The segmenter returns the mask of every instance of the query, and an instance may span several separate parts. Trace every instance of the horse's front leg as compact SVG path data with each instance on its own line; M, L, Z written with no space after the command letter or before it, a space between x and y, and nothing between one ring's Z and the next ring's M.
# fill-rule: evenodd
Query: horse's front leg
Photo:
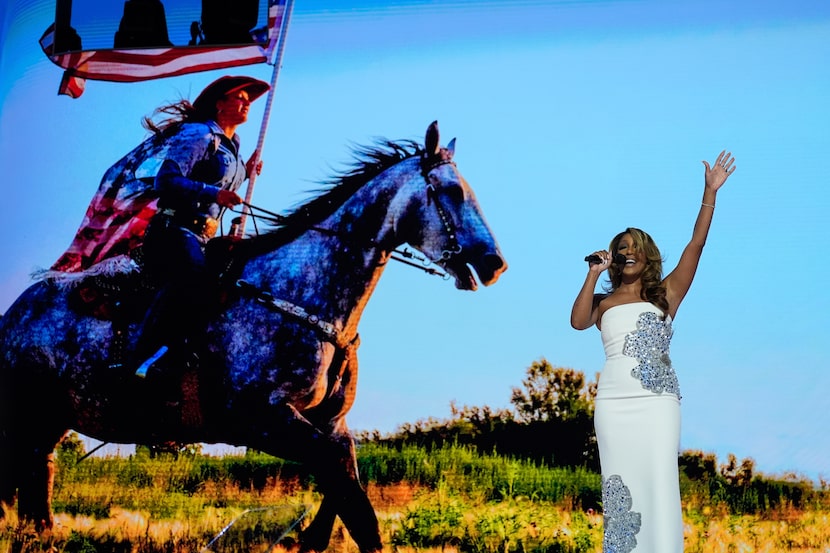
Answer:
M300 553L322 552L328 548L333 530L335 521L337 514L337 507L333 497L326 494L323 497L319 507L311 523L301 533L299 538L300 548Z
M332 535L336 517L339 514L347 527L349 526L344 517L349 517L347 513L338 513L338 501L334 495L325 493L319 508L312 522L302 533L300 541L303 553L314 551L323 551L327 549ZM340 459L351 481L359 483L359 480L354 442L344 423L337 426L332 435L332 439L339 443L345 453ZM361 488L362 496L366 493Z
M323 498L318 514L307 529L300 536L300 546L302 551L322 551L328 546L335 516L339 516L347 530L362 552L381 551L382 545L377 517L365 491L358 481L353 440L349 434L326 433L316 428L291 405L281 406L279 416L268 419L273 422L280 420L278 425L262 433L259 439L265 442L251 444L256 448L283 458L293 459L307 466L317 482Z

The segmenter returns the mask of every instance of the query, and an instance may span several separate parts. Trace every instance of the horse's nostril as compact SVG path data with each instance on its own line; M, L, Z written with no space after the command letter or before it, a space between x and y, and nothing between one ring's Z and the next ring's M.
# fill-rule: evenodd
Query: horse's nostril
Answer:
M484 258L484 264L489 268L495 272L505 266L505 262L501 256L496 254L487 254Z

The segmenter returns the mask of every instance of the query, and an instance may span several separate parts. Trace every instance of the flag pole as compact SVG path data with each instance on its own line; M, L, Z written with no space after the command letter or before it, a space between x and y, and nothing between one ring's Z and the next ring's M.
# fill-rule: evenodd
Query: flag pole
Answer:
M289 22L293 6L293 0L286 0L284 15L282 21L276 48L276 53L270 87L267 97L260 131L256 148L253 154L253 168L259 163L271 110L273 99L275 93L279 71L281 66ZM257 175L257 170L252 170L248 177L248 182L244 198L243 210L239 222L236 226L234 235L238 237L244 236L245 227Z

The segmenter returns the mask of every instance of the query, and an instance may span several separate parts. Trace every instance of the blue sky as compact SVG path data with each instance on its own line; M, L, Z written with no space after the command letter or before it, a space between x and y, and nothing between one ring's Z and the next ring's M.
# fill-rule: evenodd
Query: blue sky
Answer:
M391 431L404 422L449 416L449 404L508 407L511 387L520 385L526 367L539 358L594 375L605 361L597 330L578 332L569 327L570 307L585 275L584 255L602 247L625 226L640 226L654 237L671 269L689 238L702 193L704 158L711 162L724 147L735 153L738 169L723 188L697 278L676 319L672 356L684 392L682 447L755 458L759 471L830 477L830 374L825 343L830 294L821 280L830 268L827 258L830 167L830 71L830 4L805 0L736 2L692 1L432 1L343 3L299 0L295 5L265 144L265 167L254 192L254 203L275 211L289 209L350 158L350 144L368 144L376 137L421 140L429 122L438 119L444 143L457 136L456 162L474 189L511 267L496 285L470 293L402 265L389 266L362 320L358 398L349 418L352 428ZM196 95L208 82L225 73L244 73L269 81L272 67L261 65L126 85L91 81L80 99L56 96L61 70L46 59L36 43L53 16L52 2L15 0L5 4L0 70L0 152L4 181L1 214L6 237L0 246L0 313L26 288L32 270L50 265L68 245L104 170L145 136L139 120L163 102ZM245 153L255 145L265 102L259 101L241 132Z

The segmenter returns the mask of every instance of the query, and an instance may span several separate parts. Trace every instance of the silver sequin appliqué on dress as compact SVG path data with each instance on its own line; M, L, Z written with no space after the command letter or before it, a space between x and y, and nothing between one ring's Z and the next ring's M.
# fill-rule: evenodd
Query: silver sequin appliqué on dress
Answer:
M639 531L641 526L641 513L631 511L632 505L632 497L628 487L623 482L622 478L618 475L613 475L602 481L602 494L604 521L603 553L628 553L634 550L637 544L636 535Z
M665 392L674 394L679 398L681 397L677 375L672 366L669 354L669 346L673 331L670 320L664 320L657 313L651 312L640 313L637 323L637 329L626 336L623 354L637 359L639 364L631 370L632 376L640 381L645 389L657 394Z

